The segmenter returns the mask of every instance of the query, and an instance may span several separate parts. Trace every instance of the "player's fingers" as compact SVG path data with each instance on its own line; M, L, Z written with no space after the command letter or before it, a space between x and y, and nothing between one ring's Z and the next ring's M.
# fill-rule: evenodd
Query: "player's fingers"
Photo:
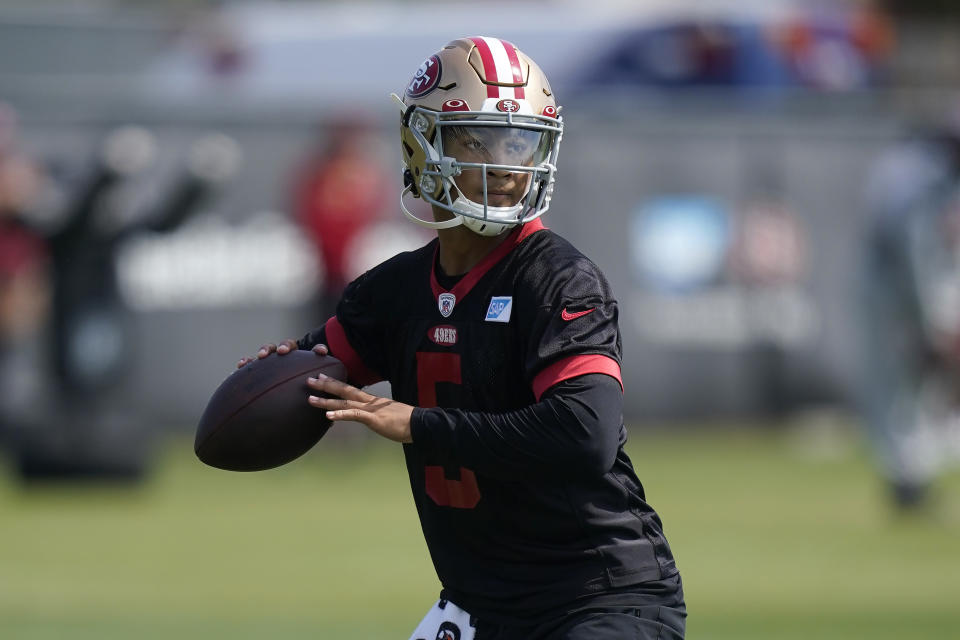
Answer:
M360 402L370 402L374 397L367 393L353 386L322 374L318 374L317 377L308 378L307 383L310 388L343 398Z
M261 359L266 357L277 350L277 346L272 343L263 345L258 351L257 354L257 358Z
M340 420L360 422L366 424L369 418L369 414L357 409L339 409L337 410L328 410L325 415L330 421L342 421Z
M297 350L298 346L295 340L287 339L278 344L276 350L278 354L283 355L291 352Z
M320 409L326 410L331 408L330 404L332 399L320 396L310 395L308 398L308 403L311 405Z
M318 344L313 347L312 351L317 354L322 356L326 356L329 352L327 346L323 344Z
M237 366L238 369L243 367L253 361L253 358L247 357L243 357L238 361Z
M358 403L353 401L335 397L328 397L312 395L308 397L308 402L314 406L326 409L336 409L359 408Z

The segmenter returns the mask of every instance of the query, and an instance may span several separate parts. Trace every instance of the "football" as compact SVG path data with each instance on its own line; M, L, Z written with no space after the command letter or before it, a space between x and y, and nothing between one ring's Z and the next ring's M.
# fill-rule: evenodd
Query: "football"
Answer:
M302 455L316 444L331 426L323 411L308 404L308 396L316 393L307 386L306 379L320 373L345 382L347 376L345 366L333 356L320 356L311 351L297 350L284 355L272 354L238 369L225 379L212 395L199 421L195 442L195 453L202 462L213 467L234 471L255 471L273 468L287 463Z

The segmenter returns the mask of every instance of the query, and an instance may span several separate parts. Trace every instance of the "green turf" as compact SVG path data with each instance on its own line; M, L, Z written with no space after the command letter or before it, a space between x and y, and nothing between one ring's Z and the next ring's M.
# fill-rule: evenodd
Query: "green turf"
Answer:
M405 639L436 595L438 587L415 519L399 448L376 442L358 452L337 452L323 447L291 465L271 472L237 474L209 469L194 460L189 439L169 440L146 484L129 489L101 485L21 487L8 471L0 477L0 639L226 638ZM790 431L736 431L716 428L675 433L634 430L628 447L653 503L661 513L684 575L689 609L689 639L885 639L944 638L960 636L960 521L952 509L960 505L960 474L944 479L941 508L925 517L897 518L887 508L868 461L851 437L832 438L824 448L818 435L797 437Z

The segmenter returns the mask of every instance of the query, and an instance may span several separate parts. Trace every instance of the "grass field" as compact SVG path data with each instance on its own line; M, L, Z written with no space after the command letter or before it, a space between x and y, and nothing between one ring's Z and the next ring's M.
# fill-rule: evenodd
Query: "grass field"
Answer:
M169 439L148 482L136 487L86 486L21 487L8 471L0 477L0 639L282 638L404 640L439 591L413 511L400 451L386 443L372 443L360 452L342 453L322 447L285 468L253 474L235 474L206 468L195 460L189 438ZM928 517L898 517L889 511L865 454L849 432L799 435L796 430L634 430L628 447L653 504L660 511L684 576L689 612L688 639L942 639L960 636L960 474L944 480L939 508Z

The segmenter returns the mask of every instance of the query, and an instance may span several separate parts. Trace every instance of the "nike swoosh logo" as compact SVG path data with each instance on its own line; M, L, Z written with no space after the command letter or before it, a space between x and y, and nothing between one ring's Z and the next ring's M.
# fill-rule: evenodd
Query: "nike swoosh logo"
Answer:
M566 308L562 309L561 318L565 321L570 321L577 318L581 317L593 312L596 308L595 307L586 310L572 313L568 312Z

